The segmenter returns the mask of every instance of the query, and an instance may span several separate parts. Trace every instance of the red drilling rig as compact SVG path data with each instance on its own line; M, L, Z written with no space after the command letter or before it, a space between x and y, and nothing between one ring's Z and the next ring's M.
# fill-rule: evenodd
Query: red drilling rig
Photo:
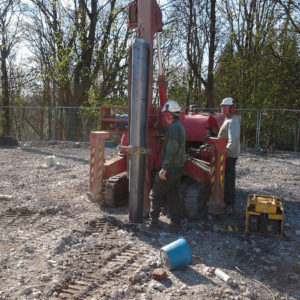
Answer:
M160 169L161 164L160 160L163 142L163 136L152 125L154 121L165 126L164 116L161 110L167 100L165 78L162 74L161 69L159 34L162 30L162 14L156 0L138 0L129 4L128 9L129 27L136 30L136 38L130 50L129 57L129 71L128 106L105 106L100 109L100 131L91 132L91 149L89 197L92 201L100 201L107 205L118 206L128 204L129 214L129 222L135 223L142 222L143 218L148 212L150 207L149 194L155 173ZM186 129L186 148L187 158L184 168L181 190L181 200L187 217L197 218L199 211L206 203L208 212L216 214L224 212L225 204L223 200L224 188L225 154L226 140L212 136L219 130L224 118L220 113L199 113L195 110L191 112L181 111L180 120ZM160 102L158 107L154 107L152 99L153 61L153 43L154 33L158 38L159 74L158 81L158 87ZM118 156L105 162L104 157L105 140L109 139L111 134L122 134L121 143ZM128 121L118 114L122 111L128 112Z

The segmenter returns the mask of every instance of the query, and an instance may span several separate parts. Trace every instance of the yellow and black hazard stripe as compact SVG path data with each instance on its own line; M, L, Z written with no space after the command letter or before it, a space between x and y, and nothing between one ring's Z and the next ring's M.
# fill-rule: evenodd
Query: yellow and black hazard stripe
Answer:
M103 172L103 165L104 161L103 156L102 148L103 147L99 146L98 151L98 169L97 180L101 180Z
M223 163L224 157L224 153L221 153L220 162L220 182L222 190L224 187L224 183L223 185L224 179L224 174L223 176L224 171L223 173L224 169Z

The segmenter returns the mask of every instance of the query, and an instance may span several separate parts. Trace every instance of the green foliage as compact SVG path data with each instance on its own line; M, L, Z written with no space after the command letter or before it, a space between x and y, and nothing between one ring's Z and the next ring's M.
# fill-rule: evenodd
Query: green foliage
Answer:
M112 93L108 95L103 95L101 91L101 87L96 85L93 85L90 89L88 94L88 98L87 102L84 103L84 105L94 107L99 107L102 105L126 106L127 106L128 100L127 96L123 95L123 96L119 95L116 93Z
M235 32L228 37L227 44L221 54L215 76L215 93L218 101L227 96L231 96L236 99L238 108L246 109L247 108L259 109L263 108L282 109L300 109L300 72L299 39L289 28L288 23L284 23L281 27L275 27L263 28L264 32L251 32L247 34L252 37L252 41L256 41L251 44L251 39L248 46L233 38L239 34ZM261 145L264 147L270 147L274 148L279 145L283 150L284 138L286 143L293 144L294 135L290 132L295 132L298 123L296 114L278 118L274 113L269 113L268 116L264 116L263 121L264 119L261 137ZM254 117L249 117L247 113L243 113L242 120L243 133L242 131L243 144L252 144L251 137L255 136L256 124L257 119ZM287 136L285 140L284 136L284 132Z
M300 91L299 87L300 73L300 58L297 53L297 44L294 36L287 35L282 41L278 35L276 40L272 38L272 42L263 45L259 51L248 52L242 51L235 51L229 46L226 47L221 56L220 63L216 72L215 81L216 92L219 100L224 97L229 95L235 98L240 108L260 108L264 107L277 108L299 108Z
M23 100L23 99L20 95L16 97L13 99L14 104L21 105L22 105L24 101Z
M176 101L180 104L181 107L185 107L185 96L187 93L186 87L178 82L175 82L174 85L169 88L168 97L168 99L172 99Z
M294 151L294 149L297 145L296 136L297 138L299 127L300 115L293 111L285 110L278 110L274 111L266 110L262 112L261 133L261 139L260 144L262 148L270 148L276 150L281 150Z
M80 107L80 111L79 109L78 114L86 119L91 118L98 120L99 120L100 116L100 109L96 107Z

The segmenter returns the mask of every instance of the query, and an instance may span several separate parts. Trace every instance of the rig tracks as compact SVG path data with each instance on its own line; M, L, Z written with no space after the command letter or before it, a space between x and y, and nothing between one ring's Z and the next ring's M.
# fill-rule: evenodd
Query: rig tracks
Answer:
M18 227L24 225L24 222L26 225L26 221L34 215L37 213L26 208L18 208L16 209L10 209L1 215L2 224L6 222L5 226Z
M26 240L27 246L31 244L33 245L37 245L36 242L42 245L45 241L45 235L50 234L53 232L58 232L55 234L59 235L63 230L59 224L52 219L50 219L46 216L41 216L39 212L30 209L26 207L24 208L20 208L10 209L2 213L0 217L1 217L0 229L2 233L0 240L3 252L4 254L4 251L8 253L10 248L14 248L15 246L22 245Z
M135 248L135 245L129 240L122 240L118 234L118 227L102 220L90 222L87 231L93 234L99 233L99 239L103 238L103 242L94 245L90 245L89 249L85 250L81 252L72 250L68 255L65 261L70 263L59 267L60 271L71 278L62 283L63 288L57 292L57 299L87 299L104 296L103 291L103 286L111 283L120 282L127 282L129 277L137 271L145 260L145 255L143 251Z

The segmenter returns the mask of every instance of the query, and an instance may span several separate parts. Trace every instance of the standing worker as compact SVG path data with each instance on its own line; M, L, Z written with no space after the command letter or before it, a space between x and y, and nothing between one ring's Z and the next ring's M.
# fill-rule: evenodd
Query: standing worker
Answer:
M171 222L168 226L167 230L171 232L177 232L181 229L180 196L180 190L179 190L181 179L183 173L185 160L185 147L186 139L185 130L179 119L181 108L177 102L173 100L167 101L162 110L165 114L165 119L169 126L166 130L161 160L162 164L161 169L156 177L150 194L150 198L152 201L152 207L150 212L151 220L151 228L157 226L162 204L166 197L167 199Z
M225 119L218 133L218 137L227 139L226 151L225 174L224 199L225 205L226 203L225 212L227 214L231 214L234 212L235 192L236 170L236 164L238 157L240 153L240 122L238 117L234 114L236 109L234 99L230 97L226 97L228 98L224 98L221 104L222 109L222 113Z

